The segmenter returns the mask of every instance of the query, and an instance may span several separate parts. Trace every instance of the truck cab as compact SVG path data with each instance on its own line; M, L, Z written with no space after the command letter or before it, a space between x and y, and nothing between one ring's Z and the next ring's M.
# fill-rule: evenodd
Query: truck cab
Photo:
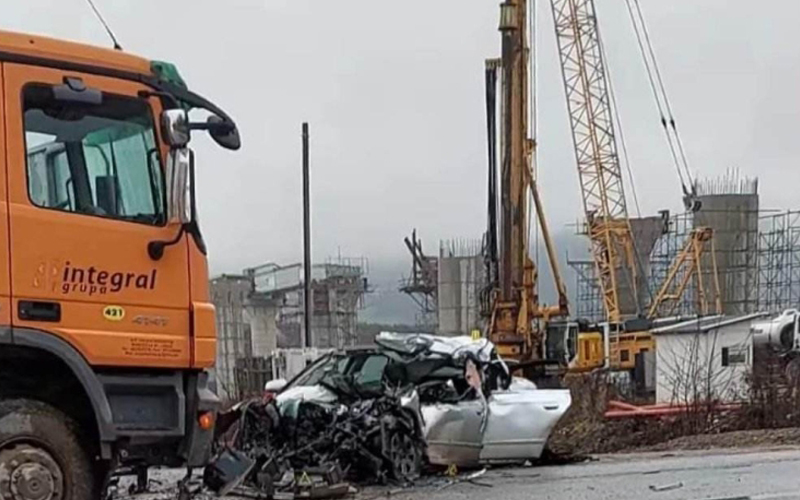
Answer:
M234 123L220 108L186 88L173 66L110 50L41 37L0 31L0 498L19 500L81 500L96 497L109 471L119 466L204 465L209 455L218 400L208 386L207 370L213 366L216 350L214 311L209 298L206 251L197 220L194 193L194 156L188 144L193 131L206 130L221 147L239 149L239 137ZM209 117L204 122L190 122L188 109L199 109Z

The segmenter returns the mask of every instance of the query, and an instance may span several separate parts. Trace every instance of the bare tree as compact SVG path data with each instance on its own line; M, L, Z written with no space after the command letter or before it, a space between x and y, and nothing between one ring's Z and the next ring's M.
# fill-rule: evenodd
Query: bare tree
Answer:
M658 358L657 367L661 386L670 392L670 402L685 409L681 422L684 427L683 432L692 433L708 431L714 423L721 402L737 397L738 380L742 375L742 371L723 366L718 331L715 329L708 332L676 335L668 341L660 342L656 351Z

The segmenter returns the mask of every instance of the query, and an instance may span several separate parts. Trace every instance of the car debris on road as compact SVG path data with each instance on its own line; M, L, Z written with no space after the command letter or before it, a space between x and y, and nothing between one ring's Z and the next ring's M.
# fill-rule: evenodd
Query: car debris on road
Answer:
M252 492L263 498L330 498L348 494L351 483L407 484L418 478L426 465L474 468L487 463L518 462L538 458L553 427L571 404L569 390L539 390L533 383L513 377L489 340L466 337L442 337L425 334L379 333L375 347L330 353L311 364L289 383L274 381L268 385L277 392L240 403L219 416L217 427L219 452L205 470L204 483L217 494Z

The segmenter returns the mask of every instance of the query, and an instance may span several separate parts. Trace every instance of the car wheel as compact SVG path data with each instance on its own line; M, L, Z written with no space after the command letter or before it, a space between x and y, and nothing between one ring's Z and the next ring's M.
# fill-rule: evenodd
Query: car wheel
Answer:
M0 401L0 500L94 500L94 475L89 458L80 444L74 423L63 413L44 403L23 399Z
M418 440L411 436L409 432L403 429L398 429L391 433L389 440L389 455L391 469L393 478L400 481L411 481L418 478L421 474L422 462L422 447Z

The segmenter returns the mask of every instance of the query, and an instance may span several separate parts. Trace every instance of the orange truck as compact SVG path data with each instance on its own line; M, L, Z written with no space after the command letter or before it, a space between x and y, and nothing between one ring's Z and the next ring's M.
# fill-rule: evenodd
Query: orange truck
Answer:
M221 109L188 89L172 65L110 50L37 36L0 32L0 500L84 500L96 497L111 469L155 465L202 466L209 457L218 400L210 389L207 370L213 366L216 348L214 309L210 303L206 250L198 225L194 198L194 156L188 145L192 131L203 131L222 147L236 151L240 143L235 123Z

